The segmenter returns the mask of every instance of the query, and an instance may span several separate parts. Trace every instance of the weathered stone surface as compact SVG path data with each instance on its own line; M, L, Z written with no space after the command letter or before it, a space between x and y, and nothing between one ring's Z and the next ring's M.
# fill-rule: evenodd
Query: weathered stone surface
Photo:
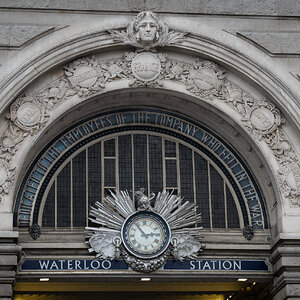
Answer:
M41 34L46 32L55 27L51 26L33 25L21 25L15 24L13 25L0 25L0 46L13 47L19 47L21 46L30 40L40 35Z
M160 0L147 0L143 1L137 0L126 0L128 1L115 0L111 1L107 0L103 1L87 0L74 0L70 6L70 0L48 0L42 1L22 0L2 0L0 3L0 8L22 8L45 9L89 10L108 11L134 11L151 10L155 12L186 13L226 14L241 15L250 15L293 16L299 16L300 12L300 3L296 0L255 0L251 1L247 0L210 0L188 0L184 1L170 0L158 1Z
M264 48L273 54L300 54L300 32L250 32L244 31L238 33L256 43L260 46Z
M250 0L252 1L245 0L241 0L240 3L240 10L243 14L258 15L275 15L279 14L277 2L279 1L277 0L267 0L269 1L261 0Z

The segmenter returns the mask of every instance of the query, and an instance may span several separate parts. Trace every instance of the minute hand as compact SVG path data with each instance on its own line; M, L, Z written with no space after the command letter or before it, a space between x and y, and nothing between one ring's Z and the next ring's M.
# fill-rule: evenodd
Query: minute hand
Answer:
M138 224L137 226L138 228L142 234L142 236L148 238L148 235L146 234L145 233Z

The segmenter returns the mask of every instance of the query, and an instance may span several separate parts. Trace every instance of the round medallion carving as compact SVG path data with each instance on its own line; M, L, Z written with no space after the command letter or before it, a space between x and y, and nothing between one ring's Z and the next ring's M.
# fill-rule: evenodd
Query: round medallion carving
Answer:
M72 82L74 86L79 85L80 87L87 88L93 86L96 82L98 77L98 73L97 72L93 67L89 66L79 66L75 71L73 76L72 77Z
M191 70L190 72L190 76L193 80L196 87L202 90L209 90L214 89L212 88L218 89L222 82L223 81L219 80L214 70L207 68L202 68L204 69L196 70Z
M273 127L275 120L274 114L269 110L265 108L261 107L259 107L252 111L250 118L252 124L256 129L265 131L270 129Z
M29 102L21 104L17 111L17 119L19 123L25 126L32 126L37 124L40 120L41 116L41 112L39 107L31 103L27 103Z
M154 80L159 76L161 69L161 65L160 61L156 55L151 53L139 53L132 61L131 66L133 75L139 80L148 82Z

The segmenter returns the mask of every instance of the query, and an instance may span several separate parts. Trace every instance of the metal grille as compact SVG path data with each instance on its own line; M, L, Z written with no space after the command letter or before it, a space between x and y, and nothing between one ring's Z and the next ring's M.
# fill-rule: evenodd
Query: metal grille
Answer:
M42 226L58 229L63 228L82 228L88 224L88 207L108 193L110 189L135 191L143 187L148 194L168 190L183 197L188 201L195 202L198 206L197 211L202 214L203 223L200 225L211 230L216 230L222 228L241 228L240 215L236 205L237 200L227 179L208 158L204 157L202 153L178 140L163 135L128 133L124 135L117 135L109 139L103 139L92 145L89 145L67 161L62 168L54 177L48 193L45 197L43 215L41 220Z

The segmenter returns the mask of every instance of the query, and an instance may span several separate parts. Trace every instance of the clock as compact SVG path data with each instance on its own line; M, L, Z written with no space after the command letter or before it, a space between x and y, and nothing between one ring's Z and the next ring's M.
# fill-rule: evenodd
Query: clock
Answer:
M141 211L133 214L128 217L125 221L122 227L121 234L123 244L128 251L128 252L137 257L146 259L150 259L158 256L162 254L167 248L170 242L171 232L168 224L163 217L151 211Z

